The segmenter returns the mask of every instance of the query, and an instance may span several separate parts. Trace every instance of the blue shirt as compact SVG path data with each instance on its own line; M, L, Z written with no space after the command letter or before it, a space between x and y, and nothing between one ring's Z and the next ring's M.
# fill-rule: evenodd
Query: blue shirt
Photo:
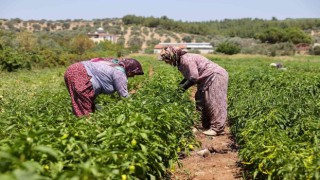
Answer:
M127 88L127 77L123 68L119 66L120 67L117 66L116 68L108 65L108 62L101 61L95 62L85 61L80 62L84 65L86 70L88 74L91 78L90 80L95 91L96 96L102 93L105 94L111 94L117 91L120 96L124 97L128 97L129 95Z

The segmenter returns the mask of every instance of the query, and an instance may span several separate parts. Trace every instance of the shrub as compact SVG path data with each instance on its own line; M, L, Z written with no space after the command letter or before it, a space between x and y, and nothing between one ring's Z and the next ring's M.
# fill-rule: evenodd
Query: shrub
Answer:
M153 48L151 47L149 47L145 49L144 52L144 53L149 54L153 54L154 52Z
M188 36L185 36L181 39L185 42L190 43L192 41L192 37Z
M0 63L1 69L3 69L9 72L15 71L15 70L23 68L31 69L31 65L29 61L25 58L26 55L19 52L10 48L4 48L0 50Z
M320 55L320 46L315 46L313 49L312 47L311 54L316 55Z
M241 48L236 44L231 42L226 41L221 43L220 43L217 48L216 51L217 52L218 52L230 55L236 54L240 52Z

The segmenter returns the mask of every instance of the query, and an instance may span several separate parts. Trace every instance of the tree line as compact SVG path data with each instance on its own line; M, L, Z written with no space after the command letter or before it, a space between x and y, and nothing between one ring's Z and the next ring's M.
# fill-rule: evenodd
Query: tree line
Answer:
M221 41L217 44L214 44L213 40L210 41L212 44L217 46L216 51L227 54L235 54L241 52L242 42L236 42L231 38L238 38L253 39L266 44L271 44L266 53L262 54L272 54L276 55L276 49L281 48L280 55L291 55L295 53L295 45L302 43L307 44L311 44L317 42L320 38L314 40L310 33L313 30L320 31L320 18L311 18L291 19L279 20L274 17L270 20L258 19L259 18L226 19L221 21L189 22L175 21L165 16L159 18L151 17L146 17L131 15L127 15L122 18L123 23L126 25L141 25L152 28L164 29L169 31L180 32L204 36L210 39L215 39L220 36L227 38ZM311 54L319 54L319 47L309 49ZM260 47L253 50L248 50L245 52L253 51L258 52ZM191 38L185 37L182 40L191 41Z
M72 31L46 32L40 32L34 33L26 31L20 32L13 32L5 30L0 30L0 68L9 72L21 69L27 69L48 67L61 66L65 66L75 62L96 57L118 57L128 53L127 50L118 44L113 44L109 41L105 41L101 43L95 43L89 39L86 34Z
M320 18L311 18L293 19L277 20L276 18L272 18L272 20L267 20L255 18L230 19L210 21L197 22L177 21L170 19L165 16L159 18L151 17L147 17L131 15L127 15L122 18L123 23L126 25L142 25L147 27L158 28L162 28L170 31L181 32L200 35L209 36L214 36L218 35L232 37L251 38L255 38L257 33L263 33L267 29L286 29L290 28L295 29L299 29L307 32L311 30L320 30Z
M0 67L8 71L12 71L23 68L42 67L50 67L60 65L66 65L74 61L80 61L95 56L110 56L117 57L141 50L142 33L138 27L144 27L155 28L157 32L163 32L168 35L171 32L191 34L189 36L185 36L181 39L186 42L191 41L196 36L200 39L204 39L213 44L217 52L228 54L245 53L249 53L269 55L291 55L295 53L294 44L304 43L308 44L317 41L310 36L310 30L320 30L320 19L294 19L278 20L274 17L272 20L254 19L248 18L231 20L227 19L220 21L194 22L189 22L175 21L165 16L159 18L151 17L144 17L132 15L127 15L120 19L94 19L92 23L88 22L84 23L84 27L80 27L68 29L66 25L62 30L52 31L57 24L70 24L72 20L60 20L56 22L43 20L37 22L43 26L32 33L25 28L19 29L15 25L19 23L25 23L29 25L34 25L37 21L23 21L19 19L6 20L0 19ZM115 45L110 42L94 43L88 38L87 33L92 30L101 26L121 36ZM135 34L128 41L129 48L125 48L123 34L127 32L128 27L135 27ZM153 49L156 39L152 39L149 43L148 52L153 53ZM251 47L245 45L247 44L257 44L256 42L248 41L243 39L253 39L261 44ZM320 54L320 47L313 52ZM49 28L43 28L45 25L53 26ZM124 26L123 31L119 26ZM74 22L81 22L81 20L77 20ZM93 27L89 25L93 23Z

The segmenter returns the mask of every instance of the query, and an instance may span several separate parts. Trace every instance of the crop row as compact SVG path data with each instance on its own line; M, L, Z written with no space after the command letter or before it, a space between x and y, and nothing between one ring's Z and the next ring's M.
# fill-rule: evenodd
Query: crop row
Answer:
M69 97L63 81L63 73L66 68L61 68L26 71L1 74L0 90L0 179L18 179L24 177L49 179L157 179L166 177L168 169L173 169L177 161L179 151L188 151L188 144L195 143L190 128L199 117L187 94L179 94L176 90L176 84L180 81L178 71L150 56L136 56L141 61L146 75L129 79L129 89L137 91L128 99L122 99L115 95L98 97L97 102L104 108L85 118L76 118L72 113ZM320 179L320 135L319 131L320 97L320 66L317 59L294 61L284 61L287 71L269 68L270 59L256 57L236 59L213 56L209 58L227 69L230 77L228 96L228 119L232 132L239 147L239 156L245 170L245 178L268 179Z
M88 117L76 118L72 113L69 98L63 80L63 74L64 68L6 74L1 86L0 143L0 179L20 179L24 177L44 179L154 179L166 176L168 169L173 168L178 160L178 151L188 151L188 143L192 143L192 134L190 130L194 120L198 118L194 110L194 105L190 100L187 94L179 95L176 91L176 85L179 80L176 71L168 66L154 59L141 58L146 75L129 80L129 88L137 91L127 99L122 99L116 95L108 96L99 96L97 102L104 108ZM148 70L152 67L153 74L149 76Z
M229 105L228 110L231 129L236 138L239 148L239 155L249 178L266 179L320 179L320 121L319 117L320 109L320 105L319 101L320 95L320 67L317 62L314 63L306 61L300 62L284 62L287 67L287 71L283 71L271 68L268 65L271 61L247 61L243 62L245 66L239 64L235 67L230 66L231 75L229 89Z

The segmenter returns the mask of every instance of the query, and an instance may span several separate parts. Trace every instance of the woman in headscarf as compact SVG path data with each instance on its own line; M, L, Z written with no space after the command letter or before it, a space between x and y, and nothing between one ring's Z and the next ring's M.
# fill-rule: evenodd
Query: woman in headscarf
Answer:
M197 84L197 91L195 97L197 108L197 110L201 111L202 128L204 129L203 133L207 135L215 136L224 134L224 130L226 122L227 116L227 100L228 78L228 74L226 70L217 64L198 54L187 53L187 52L178 47L169 46L163 49L160 54L161 59L172 66L176 66L181 73L184 77L180 84L181 89L184 91L193 85Z
M127 77L133 77L136 75L143 75L144 73L141 64L135 59L128 58L128 59L101 58L95 58L87 61L83 61L70 65L64 74L64 78L69 94L70 94L73 112L77 117L88 115L96 110L95 104L95 100L99 94L111 94L117 91L118 94L122 97L128 97L129 95L127 87Z
M280 70L284 70L284 71L288 69L282 66L284 65L281 63L271 63L270 66L273 67L274 67Z

